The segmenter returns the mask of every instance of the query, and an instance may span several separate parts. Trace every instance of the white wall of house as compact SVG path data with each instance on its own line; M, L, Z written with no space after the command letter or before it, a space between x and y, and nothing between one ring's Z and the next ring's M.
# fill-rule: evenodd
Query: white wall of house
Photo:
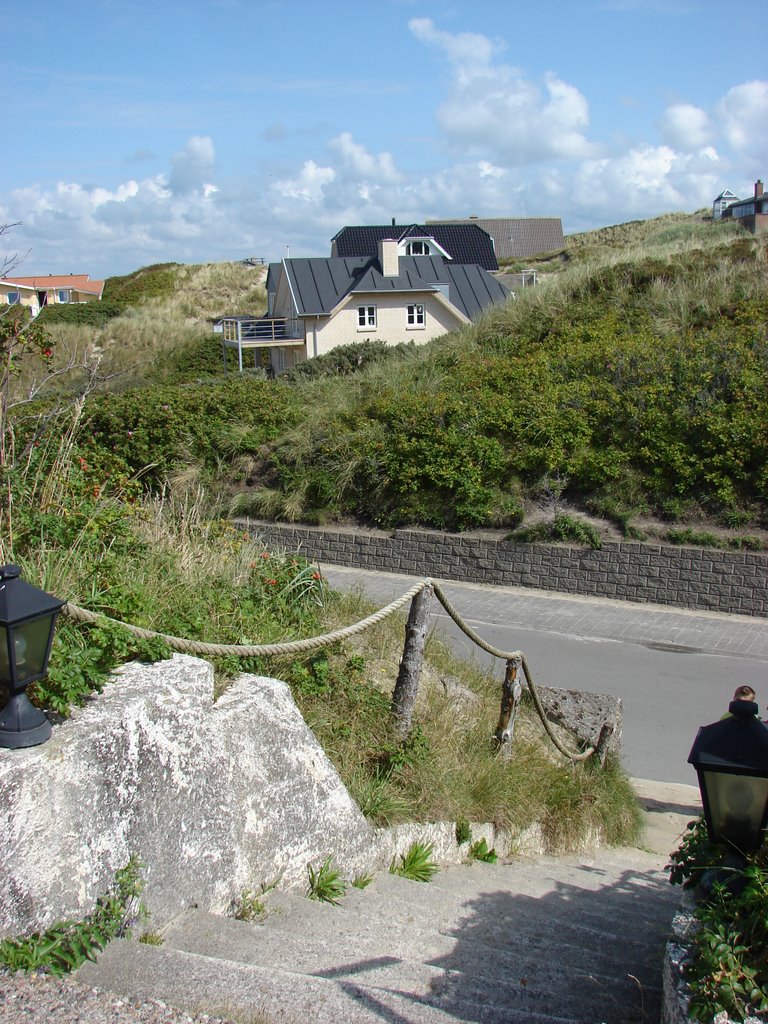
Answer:
M307 324L307 356L324 354L339 345L378 339L394 345L403 342L424 343L461 326L465 321L445 306L433 293L399 294L374 293L348 296L345 305L331 319L321 318L317 326L317 353L312 350L309 324ZM414 309L411 317L415 322L409 323L408 306L419 306L423 308L423 323L416 322L421 318ZM368 311L373 306L375 324L369 322ZM360 323L359 308L365 308L364 324Z

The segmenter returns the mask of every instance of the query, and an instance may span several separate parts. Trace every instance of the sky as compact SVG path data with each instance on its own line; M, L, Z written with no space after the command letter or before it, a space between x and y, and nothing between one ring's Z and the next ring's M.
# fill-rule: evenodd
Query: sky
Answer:
M711 0L236 0L70 0L65 6L45 0L24 7L0 0L3 29L0 88L5 116L0 164L0 226L0 257L18 254L17 274L88 273L94 280L158 262L190 263L330 255L330 238L346 224L418 223L432 217L561 217L565 233L708 206L725 187L745 198L768 172L768 62L759 41L765 13L756 0L729 5Z

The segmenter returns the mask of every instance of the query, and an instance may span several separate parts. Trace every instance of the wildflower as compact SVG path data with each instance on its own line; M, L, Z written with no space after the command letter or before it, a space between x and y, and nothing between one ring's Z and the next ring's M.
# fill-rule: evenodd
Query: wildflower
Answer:
M312 574L312 579L316 580L320 580L322 578L320 572L315 572L313 573Z
M47 347L42 350L42 355L46 358L51 358L53 354L53 352L52 348L48 347Z
M127 435L128 437L132 437L133 435L133 431L129 431L131 430L127 431Z
M271 555L267 552L262 552L261 554L261 558L264 559L268 559L270 556Z
M270 585L276 585L278 581L275 579L267 579L265 582Z

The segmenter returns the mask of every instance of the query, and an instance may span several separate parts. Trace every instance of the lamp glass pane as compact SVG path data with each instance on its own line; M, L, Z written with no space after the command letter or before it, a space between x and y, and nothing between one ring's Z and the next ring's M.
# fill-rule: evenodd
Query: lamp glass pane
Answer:
M707 791L712 824L717 837L729 841L740 850L748 849L758 845L768 800L768 779L720 772L704 771L703 775Z
M42 676L46 667L46 658L53 616L46 615L32 621L13 627L14 649L17 673L16 678L18 686Z
M8 628L4 625L0 625L0 684L7 686L10 684L10 673L8 644Z

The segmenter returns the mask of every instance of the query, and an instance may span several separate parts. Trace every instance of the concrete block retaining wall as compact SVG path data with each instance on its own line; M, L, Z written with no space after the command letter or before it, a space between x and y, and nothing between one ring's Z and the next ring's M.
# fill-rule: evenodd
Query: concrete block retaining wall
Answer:
M768 554L635 542L606 542L601 550L569 545L515 544L500 533L451 534L419 529L398 529L392 532L344 527L314 527L267 523L244 519L237 522L260 536L267 544L278 545L320 562L397 573L488 584L527 587L583 595L758 616L768 615Z

